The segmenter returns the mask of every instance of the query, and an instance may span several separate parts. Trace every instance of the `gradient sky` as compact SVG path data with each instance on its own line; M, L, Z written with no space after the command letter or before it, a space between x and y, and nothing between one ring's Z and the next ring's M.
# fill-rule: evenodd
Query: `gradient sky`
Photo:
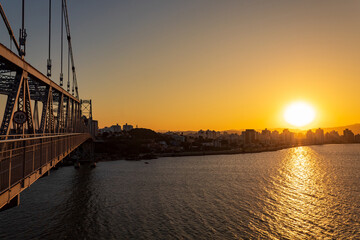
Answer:
M283 119L284 108L293 101L303 100L314 106L317 112L316 120L307 127L330 127L358 123L360 118L360 19L360 2L355 0L339 1L325 0L321 1L217 0L122 0L85 1L73 0L68 3L73 45L80 97L93 100L94 117L99 120L100 127L127 123L157 130L190 130L209 129L224 130L229 129L291 127ZM48 0L26 0L27 61L45 73L47 56ZM52 56L54 68L52 79L58 83L60 56L60 0L54 0ZM20 24L21 0L1 0L17 37ZM9 39L3 23L0 22L0 41L9 47Z

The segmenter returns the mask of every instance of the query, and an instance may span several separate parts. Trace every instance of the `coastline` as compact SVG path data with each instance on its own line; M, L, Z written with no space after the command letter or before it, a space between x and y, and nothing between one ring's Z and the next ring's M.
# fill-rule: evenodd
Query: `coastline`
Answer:
M239 154L256 153L276 151L289 148L301 146L299 145L284 145L286 146L267 147L257 148L241 149L243 148L236 149L213 151L215 150L209 151L203 151L183 152L163 153L141 154L137 156L127 157L122 156L115 154L110 155L106 153L101 154L97 154L96 159L97 162L113 161L122 160L131 161L150 160L159 158L170 157L176 157L195 156L218 155L228 155Z
M196 156L219 155L247 154L248 153L257 153L277 151L281 150L295 147L308 146L315 146L333 144L359 144L357 143L329 143L325 144L312 144L306 145L308 144L294 145L285 145L273 147L266 147L243 149L242 148L236 149L225 150L213 151L203 151L185 152L163 153L140 154L139 156L126 157L115 154L99 153L96 154L96 162L118 161L119 160L134 161L149 160L168 157L177 157Z

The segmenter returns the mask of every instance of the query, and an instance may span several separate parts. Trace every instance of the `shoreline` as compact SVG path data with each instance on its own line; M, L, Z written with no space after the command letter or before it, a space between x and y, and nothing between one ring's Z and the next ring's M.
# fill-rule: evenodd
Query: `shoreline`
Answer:
M114 154L115 155L110 155L106 153L98 153L100 156L95 157L97 158L96 162L116 161L119 160L133 161L150 160L159 158L172 157L177 157L196 156L219 155L229 155L240 154L255 153L270 152L299 146L295 145L290 146L289 145L285 146L269 147L264 148L242 149L235 149L214 151L206 151L186 152L164 153L160 153L144 154L137 156L131 157L127 157L121 156Z
M98 153L94 155L96 155L96 162L118 161L119 160L132 161L151 160L160 158L171 157L179 157L196 156L219 155L231 155L238 154L257 153L277 151L281 150L295 147L310 146L314 146L334 144L359 144L357 143L326 143L328 144L294 145L287 145L272 147L257 148L247 149L235 149L214 151L206 151L186 152L164 153L159 153L141 154L137 156L129 157L120 156L115 154L111 155L104 153Z

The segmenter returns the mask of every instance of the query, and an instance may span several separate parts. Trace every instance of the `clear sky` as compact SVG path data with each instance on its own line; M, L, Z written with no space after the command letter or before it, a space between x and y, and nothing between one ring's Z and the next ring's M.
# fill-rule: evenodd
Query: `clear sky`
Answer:
M229 129L290 127L283 119L283 113L286 106L294 101L302 100L312 105L316 111L315 121L306 127L330 127L357 123L360 117L360 2L356 0L339 1L325 0L321 1L257 0L242 1L238 0L121 0L71 0L68 5L80 97L93 99L94 117L99 120L100 127L127 123L157 130L190 130L209 129L224 130ZM26 0L26 27L28 32L27 61L45 73L47 56L48 0ZM52 79L58 83L60 54L60 0L54 0L52 56L54 68ZM21 0L1 0L16 35L20 26ZM0 41L9 47L9 40L3 22L0 26Z

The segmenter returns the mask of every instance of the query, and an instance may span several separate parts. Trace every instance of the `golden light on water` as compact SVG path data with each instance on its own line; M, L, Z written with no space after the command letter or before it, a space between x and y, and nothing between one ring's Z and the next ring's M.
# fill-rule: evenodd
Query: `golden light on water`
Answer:
M290 237L288 239L305 239L309 237L308 233L324 234L324 228L333 222L336 205L336 198L328 193L331 192L337 192L331 177L327 177L324 162L316 152L309 147L298 147L287 150L279 167L274 173L271 179L271 187L266 189L268 196L268 203L262 208L272 217L268 219L270 227L275 232L281 235ZM304 233L299 235L298 229L302 229ZM325 234L332 235L332 231Z
M293 189L297 189L299 192L310 190L314 190L313 188L316 175L314 172L316 171L315 163L311 156L312 152L309 148L305 147L300 147L292 149L292 153L287 166L290 174L287 175L287 182L292 184Z
M303 102L296 102L294 103L293 103L287 107L284 113L284 119L290 124L297 127L302 127L309 124L310 123L315 119L315 111L313 107L307 103Z

